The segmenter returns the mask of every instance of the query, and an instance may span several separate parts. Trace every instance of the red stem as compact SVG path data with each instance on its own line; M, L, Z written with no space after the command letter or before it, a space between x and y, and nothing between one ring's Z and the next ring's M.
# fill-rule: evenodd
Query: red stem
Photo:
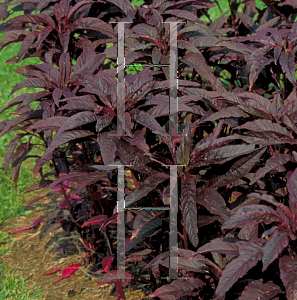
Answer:
M71 204L67 195L65 191L64 187L61 187L61 191L63 195L69 210L73 219L74 220L75 220Z
M183 238L185 250L188 250L188 245L187 236L187 232L185 227L183 227Z
M125 300L125 297L123 291L121 280L117 279L116 282L116 298L119 300Z

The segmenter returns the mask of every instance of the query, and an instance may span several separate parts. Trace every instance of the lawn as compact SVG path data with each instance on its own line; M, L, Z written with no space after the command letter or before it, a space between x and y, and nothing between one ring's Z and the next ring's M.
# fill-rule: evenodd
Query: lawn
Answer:
M34 161L29 159L25 161L21 167L17 190L15 188L15 183L11 180L10 167L7 174L5 174L4 167L4 157L5 149L11 139L14 137L15 133L9 133L0 138L0 197L1 201L0 212L0 226L7 224L12 217L17 217L25 214L27 215L31 213L30 209L26 212L23 203L30 198L32 198L32 193L24 194L27 188L39 180L33 177L32 172L34 165ZM40 63L38 59L34 58L27 59L18 64L5 64L5 61L17 54L20 47L20 43L6 46L0 53L0 77L2 81L0 87L0 106L1 108L17 95L28 92L33 92L35 89L23 89L10 96L11 89L20 81L24 80L25 77L14 72L13 70L18 68L23 65ZM26 285L23 278L14 274L11 269L0 261L0 300L5 299L41 299L40 291L35 291L27 290ZM11 250L13 243L6 233L0 233L0 258L6 252ZM0 122L8 118L14 118L11 112L16 108L13 107L0 115ZM0 41L5 34L0 33ZM18 14L16 12L14 16Z

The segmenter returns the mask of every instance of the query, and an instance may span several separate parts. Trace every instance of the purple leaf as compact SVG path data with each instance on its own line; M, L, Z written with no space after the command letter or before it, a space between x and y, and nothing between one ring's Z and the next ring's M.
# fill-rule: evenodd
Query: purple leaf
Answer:
M19 51L17 55L18 59L18 63L24 58L27 53L27 52L29 49L33 44L38 34L38 33L34 31L28 34L23 41Z
M293 215L296 213L297 209L296 210L297 200L297 192L296 194L297 188L297 168L292 174L287 184L287 188L289 193L289 205Z
M239 247L243 246L247 242L236 238L217 238L199 248L197 251L199 254L207 252L212 252L224 254L228 254L236 256L240 255L239 254Z
M295 51L282 51L279 60L279 64L280 62L281 67L287 78L295 87L296 84L295 71L294 67L295 63Z
M297 283L296 279L297 273L297 262L295 257L291 257L287 255L280 258L279 261L280 276L286 290L286 297L288 300L292 300L296 297L297 289Z
M209 80L211 84L215 90L221 90L223 87L221 82L216 78L212 72L211 68L208 66L203 55L199 52L193 52L186 54L183 59L181 59L182 62L188 65L196 70L200 76L204 77L208 80Z
M287 115L289 114L285 113L283 117L283 121L286 126L290 128L296 133L297 133L297 127L291 117Z
M249 184L249 185L253 185L254 184L272 170L276 169L276 168L285 164L293 159L292 155L288 154L278 154L274 156L273 156L267 160L265 166L261 168L258 169L253 178Z
M70 130L83 125L95 122L95 120L96 122L98 117L93 113L89 111L82 111L84 112L79 112L69 118L67 118L57 133L57 135L59 135L67 130Z
M74 68L74 74L76 75L83 76L86 74L90 74L94 72L104 61L106 57L105 53L101 53L97 55L88 49L84 49L83 53L81 54L77 60L76 64Z
M197 218L197 214L196 193L196 182L194 178L187 176L187 178L182 178L181 185L181 203L183 219L189 238L193 246L196 247L198 246L198 235Z
M293 138L292 134L291 134L282 126L276 123L273 123L269 120L257 119L259 120L257 120L250 122L246 122L245 124L235 128L236 129L247 129L255 132L272 131L277 133L281 135L281 136L285 136L284 135L290 138Z
M63 32L58 31L58 35L60 40L60 42L63 48L63 54L66 54L68 50L69 43L71 31L71 29L69 28L65 30L65 32L61 33Z
M55 116L47 119L40 120L28 127L27 130L28 131L36 129L40 132L40 131L47 130L54 130L58 131L62 125L66 122L67 119L69 119L68 117L60 116Z
M265 205L247 205L242 207L241 207L228 219L227 220L222 227L222 229L230 229L246 224L255 224L262 223L269 224L275 222L282 223L283 221L281 217L271 208Z
M4 168L6 175L9 167L9 163L13 154L14 151L16 147L19 142L25 135L26 134L17 134L14 139L11 139L8 145L5 150L6 150L5 154L4 155Z
M193 292L194 289L198 289L200 290L205 284L201 279L197 278L185 278L184 280L181 278L177 280L175 280L169 284L164 285L156 290L154 292L152 296L154 297L158 297L162 300L175 300L183 296L194 296L198 295L200 291L196 292Z
M163 14L170 14L179 18L186 19L184 20L189 20L191 22L199 24L204 24L196 15L186 10L174 9L170 10L166 10Z
M127 165L134 165L130 168L137 170L137 169L141 172L148 174L156 173L154 170L149 167L145 166L147 163L151 163L152 161L149 157L142 152L138 147L130 144L130 143L114 138L114 140L116 144L118 154L123 163Z
M127 17L133 17L134 13L134 10L132 6L130 1L126 0L105 0L105 1L114 5L118 7L121 11L125 13Z
M44 164L47 160L49 160L52 153L56 148L66 143L67 143L76 139L83 138L93 135L93 133L85 130L74 130L72 131L64 132L58 135L57 137L57 134L48 148L47 148L42 157L42 158L38 159L33 170L33 173L35 177L36 177L39 171L39 170Z
M7 32L3 37L0 43L0 50L1 50L7 45L16 42L22 41L26 35L30 32L27 32L23 30L15 30L13 31Z
M236 161L233 165L225 174L221 175L213 176L210 180L206 185L206 187L210 187L214 189L217 189L218 187L226 185L232 183L236 180L241 178L247 175L258 161L259 161L262 155L266 150L266 148L263 149L255 150L255 152Z
M131 75L133 74L128 74L125 79L125 80L127 87L126 93L126 97L132 96L135 92L139 91L139 89L143 88L144 85L151 81L153 77L152 76L149 71L149 67L145 67L143 71L142 70L139 74ZM127 107L129 107L129 101L127 104Z
M40 64L36 65L37 68L41 70L45 73L49 75L52 80L57 86L60 85L61 77L59 71L55 67L50 64L46 63L42 63L44 64Z
M26 205L26 209L33 204L37 202L46 197L48 196L46 195L44 196L40 196L32 200Z
M214 121L219 119L230 118L246 118L250 115L247 114L238 107L231 106L222 109L203 120L204 121Z
M17 188L17 183L20 169L22 162L28 158L29 158L28 153L32 150L33 146L32 144L23 143L22 145L21 143L13 154L12 153L11 160L12 167L11 172L12 178L15 182L15 188Z
M219 138L215 138L213 134L208 135L208 136L197 143L191 153L191 162L194 162L197 158L201 158L206 153L213 149L219 148L220 147L233 140L239 139L239 137L234 136L230 136Z
M87 221L82 224L82 228L89 225L103 225L101 224L107 220L107 216L105 215L99 215L91 218Z
M62 227L62 225L60 221L57 222L52 224L48 227L43 236L44 239L49 233L50 233L56 230L57 230Z
M247 240L252 240L258 238L258 229L259 225L257 224L246 224L240 231L238 235L238 238L243 239L249 241Z
M264 284L263 283L263 279L258 279L260 280L255 280L246 286L239 298L239 300L253 300L258 299L265 300L269 300L275 297L278 293L283 293L280 288L280 287L276 285L272 282L270 281Z
M136 216L134 220L133 226L133 230L132 235L129 240L129 243L125 244L126 250L127 252L134 248L144 237L147 237L147 234L152 232L162 224L160 219L155 219L165 212L161 211L157 212L153 211L139 211Z
M214 300L218 299L222 296L235 284L238 279L242 277L262 259L263 255L262 250L262 246L265 241L259 240L252 241L246 242L246 244L239 248L240 256L232 260L228 263L223 271L217 287L215 292L215 296Z
M110 37L115 37L116 35L111 25L105 22L100 19L92 17L87 17L81 19L81 18L77 20L73 23L73 28L74 30L78 29L91 30L99 31L104 34Z
M70 76L71 70L71 66L69 53L67 53L63 52L60 57L59 64L60 71L61 81L60 85L61 87L67 83Z
M262 260L263 264L262 272L264 272L267 268L279 255L282 251L282 250L288 246L289 242L289 240L287 236L287 233L282 231L276 230L270 237L268 241L266 243L263 248L263 256Z
M138 37L142 39L143 39L155 44L155 45L159 46L159 38L158 33L155 27L153 27L147 24L138 24L131 29L140 36Z
M91 7L91 4L94 2L91 0L85 0L77 3L72 7L70 9L67 13L67 17L66 18L67 20L71 20L73 16L81 11L81 10L85 10L87 8Z
M100 148L101 153L103 161L105 165L109 165L114 163L115 155L117 147L116 148L116 143L110 132L104 132L106 133L101 133L98 137L98 141Z
M229 145L218 148L211 150L205 154L204 158L213 160L216 159L220 160L219 159L224 161L224 163L229 160L233 159L244 154L250 154L250 153L255 151L255 145L251 144L249 145Z
M51 25L50 25L46 27L41 29L38 33L38 37L36 43L36 50L38 51L41 47L43 44L43 43L48 36L54 29Z
M99 133L101 130L109 125L113 119L115 115L113 110L105 106L101 112L103 115L98 117L98 119L96 125L96 131Z
M99 107L94 101L89 99L90 100L85 100L69 101L66 105L62 106L59 110L71 111L76 110L80 111L81 110L86 111L84 110L95 111L99 109Z
M196 200L198 203L208 209L209 212L216 215L219 215L222 220L226 220L231 214L231 212L227 207L224 198L216 191L210 188L205 189L201 191L203 192L198 193Z
M209 28L213 29L214 30L221 29L225 22L229 13L229 11L227 11L219 17L214 20L209 26Z
M249 79L250 83L249 87L249 91L251 91L253 85L256 81L260 73L265 67L266 66L272 63L274 61L273 57L272 59L267 59L266 57L262 56L258 56L254 57L250 72Z
M99 181L107 182L108 181L108 177L106 173L107 172L90 172L92 173L88 173L87 177L84 178L80 176L80 177L77 178L79 179L75 189L75 193L78 194L88 185L94 184L95 183ZM79 172L78 174L80 174Z
M29 93L23 94L18 96L13 99L8 103L0 110L0 114L11 107L18 104L26 105L31 103L32 102L40 99L48 95L50 95L50 92L46 91L42 91L42 92L33 93Z
M54 90L55 88L55 86L50 82L44 79L34 78L28 78L30 79L25 79L25 80L20 82L15 85L10 94L11 95L23 88L43 88L49 90Z
M17 16L8 20L6 23L8 24L11 23L21 23L25 24L28 23L37 24L39 25L40 23L46 25L50 25L55 28L55 23L52 18L45 14L41 13L37 15L28 14Z
M154 276L156 279L158 272L159 274L159 266L162 260L169 256L169 252L167 251L162 253L161 253L148 263L144 269L149 268L151 269Z
M157 173L152 175L145 179L145 181L141 184L139 188L126 197L125 198L125 206L127 207L144 197L151 191L155 189L159 184L166 180L170 178L170 176L164 173Z

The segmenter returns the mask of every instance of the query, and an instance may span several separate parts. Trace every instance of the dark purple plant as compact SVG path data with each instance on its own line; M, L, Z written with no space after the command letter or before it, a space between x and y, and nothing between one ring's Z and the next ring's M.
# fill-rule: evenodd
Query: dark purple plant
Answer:
M94 264L93 272L107 272L100 284L114 281L116 249L114 245L117 225L117 168L111 165L117 162L131 166L126 168L125 204L127 208L151 207L168 208L170 193L168 165L183 164L178 170L179 209L178 216L178 265L180 278L169 283L161 278L168 276L169 262L168 234L170 221L168 210L126 210L126 260L128 267L137 262L146 261L155 297L163 300L181 298L187 295L193 299L278 299L294 299L297 288L294 280L296 273L296 209L297 197L296 152L297 118L295 64L297 7L293 1L264 1L267 7L262 10L256 8L253 1L245 2L243 10L239 12L239 3L229 1L231 15L224 14L209 24L200 20L214 4L195 0L173 1L156 0L141 7L133 8L129 1L108 0L90 1L28 1L12 2L20 4L13 9L23 10L26 14L7 20L0 28L1 32L7 32L0 44L0 49L11 43L22 42L19 54L6 63L16 63L28 57L39 57L42 63L23 67L15 71L28 78L14 86L11 94L25 87L44 88L42 92L23 94L10 101L0 112L17 105L16 118L0 122L1 136L14 130L18 132L9 145L5 157L5 171L12 163L12 176L16 183L22 161L30 157L33 148L42 143L44 151L36 161L33 173L41 177L39 183L29 188L27 192L46 187L64 196L58 209L50 213L46 220L51 222L46 234L61 227L68 232L75 230L81 235L85 247ZM127 22L125 29L125 64L147 65L140 71L125 71L125 136L117 136L117 22ZM178 115L179 133L169 136L170 69L170 31L167 22L179 22L177 34L178 56ZM140 281L148 282L142 275L116 282L116 298L123 299L123 286ZM2 5L1 19L7 19L8 2ZM47 163L53 172L44 174L43 168ZM38 109L32 109L30 103L39 101ZM43 198L39 197L29 202L30 206ZM30 142L23 142L28 135Z

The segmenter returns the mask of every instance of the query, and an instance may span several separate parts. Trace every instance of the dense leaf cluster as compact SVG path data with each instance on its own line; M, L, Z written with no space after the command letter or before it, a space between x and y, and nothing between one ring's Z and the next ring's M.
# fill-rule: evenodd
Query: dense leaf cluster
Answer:
M29 189L31 191L46 187L54 189L63 195L59 210L52 212L47 219L53 223L47 232L63 227L67 232L75 230L80 234L95 266L101 267L93 272L107 272L100 284L114 281L116 251L113 234L117 227L117 171L113 164L120 162L126 165L125 202L127 208L156 207L164 210L126 210L126 262L146 261L154 289L153 295L163 300L190 296L194 299L280 299L295 299L297 291L296 277L297 273L296 241L297 233L297 141L297 114L295 64L295 55L297 44L297 7L294 1L262 1L267 5L262 9L257 8L253 0L243 2L243 8L239 10L239 3L230 0L231 15L223 14L217 19L207 23L201 20L201 15L208 16L208 9L214 6L210 1L183 0L179 1L156 0L134 9L128 0L69 1L65 0L19 0L0 4L1 18L6 21L0 27L0 32L7 32L0 44L0 49L12 43L22 42L18 55L6 63L16 63L28 57L39 57L42 63L23 67L15 71L28 78L14 86L11 94L23 88L43 88L45 91L23 94L10 101L0 112L15 106L15 118L0 123L1 136L9 132L18 132L8 145L5 157L5 171L12 163L12 177L17 182L21 164L36 146L44 146L43 155L37 159L33 174L42 176L40 182ZM179 210L178 215L178 266L180 278L165 284L161 277L168 276L169 262L168 238L170 221L168 208L170 196L170 173L168 165L185 165L178 168ZM177 22L178 72L178 117L179 131L169 136L170 92L170 26L166 22ZM118 55L118 38L117 31L119 22L125 22L125 65L136 65L132 73L131 68L125 67L125 87L118 83L117 63ZM125 135L117 136L117 92L120 85L125 91ZM116 280L117 298L123 299L122 286L130 284L131 273L125 272L123 281ZM14 4L14 11L24 11L24 15L9 18L8 6ZM44 174L43 168L46 163L52 167L52 172ZM30 104L37 101L40 105L34 110ZM40 197L31 201L30 205L40 200ZM142 276L135 276L134 280L142 280Z

